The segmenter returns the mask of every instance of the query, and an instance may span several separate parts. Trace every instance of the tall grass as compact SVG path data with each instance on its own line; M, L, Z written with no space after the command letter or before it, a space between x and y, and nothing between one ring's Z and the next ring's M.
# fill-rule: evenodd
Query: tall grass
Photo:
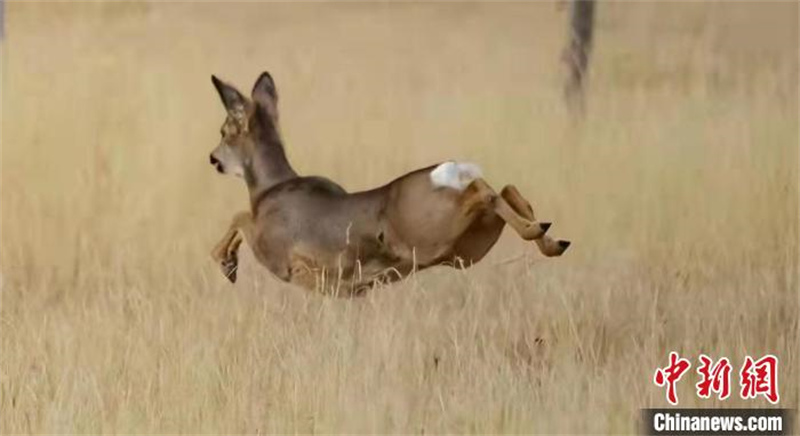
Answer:
M551 432L636 432L638 408L666 405L663 390L653 385L652 374L672 349L694 360L699 353L731 358L737 370L745 355L776 354L780 359L781 406L798 407L798 22L797 3L600 3L586 119L573 124L562 106L560 51L565 40L565 13L551 3L378 4L338 3L80 3L7 3L7 37L2 48L2 302L0 318L0 429L6 433L285 432ZM278 81L282 127L291 160L300 173L326 175L353 191L375 186L409 170L451 157L479 162L491 184L515 183L553 227L551 234L575 241L565 257L544 260L533 246L507 234L484 262L469 270L433 269L354 301L322 298L277 282L246 253L236 286L228 284L207 255L235 212L248 205L242 182L217 176L208 163L224 113L208 77L213 72L247 89L266 68ZM765 407L765 400L698 400L691 374L678 386L681 406Z

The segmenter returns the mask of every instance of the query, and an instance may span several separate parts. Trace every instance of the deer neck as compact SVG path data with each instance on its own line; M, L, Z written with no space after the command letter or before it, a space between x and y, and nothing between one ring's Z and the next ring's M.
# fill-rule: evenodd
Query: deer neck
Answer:
M257 200L262 198L264 193L276 185L290 179L298 176L289 163L286 157L282 142L278 137L271 140L258 144L250 162L245 164L244 177L248 187L252 207L255 208Z

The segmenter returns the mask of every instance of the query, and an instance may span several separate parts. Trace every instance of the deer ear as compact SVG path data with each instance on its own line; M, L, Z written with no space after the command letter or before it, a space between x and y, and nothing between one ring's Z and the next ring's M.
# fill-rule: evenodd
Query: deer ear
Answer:
M270 73L265 71L259 76L254 85L252 92L252 100L265 109L275 118L277 118L277 103L278 97L275 83Z
M232 86L227 84L216 77L217 76L212 75L212 82L217 90L224 105L229 115L239 121L246 121L246 100L237 89Z

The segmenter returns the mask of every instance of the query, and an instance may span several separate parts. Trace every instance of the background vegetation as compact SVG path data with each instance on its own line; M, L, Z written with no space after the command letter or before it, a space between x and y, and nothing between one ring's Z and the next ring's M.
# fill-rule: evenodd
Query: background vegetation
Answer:
M6 433L333 432L636 432L639 408L667 404L651 378L672 349L696 362L699 353L732 359L737 373L745 355L776 354L780 359L781 407L798 407L798 4L793 2L600 3L586 118L580 127L571 123L563 106L560 52L566 40L566 11L556 3L369 4L353 3L64 3L8 2L2 69L2 304L0 314L0 427ZM322 298L277 282L245 254L237 285L228 285L207 254L235 212L248 206L242 182L218 176L207 162L225 113L208 78L213 72L247 89L265 68L277 79L288 155L300 173L327 175L353 191L373 187L414 168L451 158L479 161L490 183L516 183L542 216L554 222L551 234L574 241L565 258L547 259L507 232L486 261L469 270L432 269L355 301ZM680 406L720 406L717 401L696 399L694 369L679 383ZM743 401L734 396L720 405L764 407L765 400Z

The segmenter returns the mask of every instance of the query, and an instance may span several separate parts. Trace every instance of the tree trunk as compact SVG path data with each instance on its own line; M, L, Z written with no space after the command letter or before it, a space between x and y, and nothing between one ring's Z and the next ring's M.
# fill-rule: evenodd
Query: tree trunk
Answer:
M567 64L569 72L565 88L565 97L568 105L575 115L582 115L584 110L584 91L589 62L592 43L595 9L595 0L572 0L570 6L570 24L569 43L564 53L564 60Z
M0 0L0 40L2 40L4 35L4 1Z

